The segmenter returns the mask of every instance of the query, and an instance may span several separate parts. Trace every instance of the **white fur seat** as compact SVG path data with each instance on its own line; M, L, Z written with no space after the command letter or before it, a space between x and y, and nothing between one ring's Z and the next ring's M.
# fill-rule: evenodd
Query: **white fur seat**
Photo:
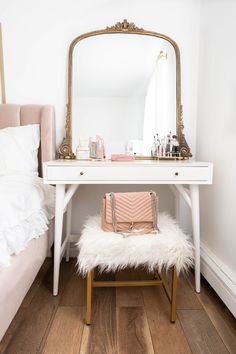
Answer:
M143 266L147 268L151 271L167 269L171 267L175 266L178 273L183 270L192 265L193 255L193 246L188 237L180 228L174 219L163 213L159 215L159 220L158 225L161 232L156 235L149 234L140 236L130 236L125 238L121 235L113 232L105 232L100 228L101 220L100 216L89 217L82 232L78 245L80 251L78 257L78 271L84 275L91 271L98 266L101 271L114 271L125 268Z
M187 236L183 232L172 218L166 214L160 214L158 224L160 231L158 234L147 234L145 235L124 237L123 235L112 232L104 232L101 228L101 216L89 217L82 232L78 245L80 251L78 257L78 269L80 273L87 276L87 293L86 316L86 325L91 324L92 302L92 290L94 287L121 286L153 286L162 285L170 302L170 320L174 323L176 319L176 303L177 281L177 273L191 265L193 258L193 250L192 245ZM171 295L169 295L166 283L159 273L160 280L154 278L154 280L124 281L100 281L94 278L94 270L97 266L101 271L115 271L129 267L137 267L142 266L149 269L147 270L161 273L162 270L172 268L172 276Z

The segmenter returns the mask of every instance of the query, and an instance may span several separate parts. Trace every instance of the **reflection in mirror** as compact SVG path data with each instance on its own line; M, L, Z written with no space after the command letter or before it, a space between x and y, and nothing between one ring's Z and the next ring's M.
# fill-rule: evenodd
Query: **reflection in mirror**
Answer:
M161 38L132 34L124 34L114 33L110 34L89 37L77 43L73 52L72 93L72 149L75 154L79 139L87 141L91 137L98 135L104 139L106 148L106 157L109 158L112 153L124 153L128 150L139 155L150 156L155 134L159 134L160 140L170 132L176 135L176 59L174 49L170 43Z

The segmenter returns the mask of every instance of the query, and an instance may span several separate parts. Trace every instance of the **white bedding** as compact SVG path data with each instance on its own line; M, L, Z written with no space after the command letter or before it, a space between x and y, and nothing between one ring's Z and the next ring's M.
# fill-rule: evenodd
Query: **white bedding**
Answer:
M54 217L55 188L49 185L44 185L42 178L33 175L17 174L0 174L0 268L10 265L11 254L17 254L26 248L29 241L42 235L48 228L49 220Z

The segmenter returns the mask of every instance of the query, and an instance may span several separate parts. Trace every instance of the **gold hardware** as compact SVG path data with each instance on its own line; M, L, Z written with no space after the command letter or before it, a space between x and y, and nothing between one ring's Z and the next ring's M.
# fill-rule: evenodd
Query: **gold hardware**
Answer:
M134 225L133 221L132 221L129 227L129 230L132 231L133 231Z
M135 24L131 22L131 23L126 20L128 19L124 19L123 22L117 22L114 26L108 27L106 27L106 31L110 31L114 32L115 31L119 32L122 31L140 32L144 31L143 28L137 28Z
M147 286L154 286L163 285L163 282L160 280L142 280L138 281L94 281L93 283L93 287L128 287Z

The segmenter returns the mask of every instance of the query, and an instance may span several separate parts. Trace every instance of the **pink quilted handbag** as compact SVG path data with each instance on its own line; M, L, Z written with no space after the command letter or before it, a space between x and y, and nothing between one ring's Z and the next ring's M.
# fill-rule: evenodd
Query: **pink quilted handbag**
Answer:
M154 234L158 232L157 220L158 216L158 198L155 192L152 191L148 192L141 192L119 193L106 193L103 199L102 216L102 229L105 231L111 231L121 233L125 236L134 235L140 235L150 233Z

